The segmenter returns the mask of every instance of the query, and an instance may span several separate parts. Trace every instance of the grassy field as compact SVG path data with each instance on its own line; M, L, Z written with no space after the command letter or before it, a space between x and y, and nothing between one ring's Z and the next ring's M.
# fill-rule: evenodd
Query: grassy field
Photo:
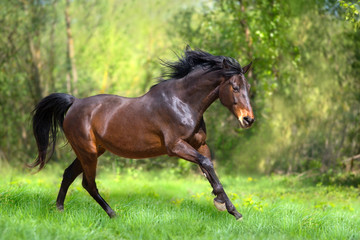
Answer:
M0 239L360 239L360 212L359 189L329 186L308 186L294 177L275 176L269 177L240 177L235 178L220 176L224 186L233 202L243 215L243 221L236 221L234 217L224 212L217 211L212 202L213 197L208 183L202 176L193 175L181 177L163 172L146 173L134 170L124 174L99 172L97 181L100 192L118 214L117 218L110 220L106 214L81 186L80 178L71 186L65 202L65 212L58 212L54 204L61 179L62 169L49 166L41 172L35 175L12 170L1 170L0 189Z

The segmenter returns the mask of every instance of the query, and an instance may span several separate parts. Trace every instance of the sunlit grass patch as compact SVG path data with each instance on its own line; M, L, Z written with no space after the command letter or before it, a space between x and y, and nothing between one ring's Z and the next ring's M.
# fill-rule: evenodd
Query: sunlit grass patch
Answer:
M360 216L359 189L353 188L326 186L314 186L303 184L294 178L281 176L261 177L239 177L221 176L224 187L233 203L243 215L243 221L238 221L226 212L219 212L213 205L213 197L209 184L206 179L199 175L182 176L156 172L140 172L133 169L131 173L117 174L100 172L97 180L99 191L118 214L117 218L110 220L106 214L81 186L81 179L77 179L70 188L66 199L64 212L56 211L55 202L61 180L62 170L46 169L38 174L32 175L16 172L4 173L0 181L0 235L4 239L202 239L351 239L359 239Z

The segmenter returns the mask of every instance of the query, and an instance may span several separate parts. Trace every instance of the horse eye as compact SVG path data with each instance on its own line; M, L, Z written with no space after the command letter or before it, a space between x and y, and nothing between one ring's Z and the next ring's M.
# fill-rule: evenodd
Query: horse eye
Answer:
M234 92L239 92L239 90L240 90L238 86L234 86L233 89Z

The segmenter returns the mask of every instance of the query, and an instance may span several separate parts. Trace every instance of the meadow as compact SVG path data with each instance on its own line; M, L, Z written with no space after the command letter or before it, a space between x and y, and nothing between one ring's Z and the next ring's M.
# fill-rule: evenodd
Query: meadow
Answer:
M197 0L117 0L107 1L85 0L23 0L19 1L3 0L0 5L0 226L0 239L250 239L360 239L360 164L358 157L360 153L360 0L349 0L260 0ZM69 189L63 213L57 210L55 204L64 169L65 159L75 159L69 148L57 147L54 156L44 170L36 174L18 166L36 159L37 146L31 125L31 112L40 100L52 93L68 93L79 98L105 93L135 98L146 93L168 70L160 61L178 61L177 56L183 55L186 45L220 56L232 57L242 65L254 63L246 76L251 87L248 91L256 120L251 129L241 130L235 117L216 100L204 114L207 131L207 143L218 166L220 181L243 217L241 222L226 212L219 212L214 206L210 186L206 179L182 161L169 161L163 157L135 161L104 154L98 170L97 182L100 193L117 213L117 218L111 219L83 188L80 176Z
M130 169L123 173L118 173L102 170L98 172L97 182L99 191L118 214L116 218L110 219L100 207L81 186L81 178L78 178L70 188L65 203L65 210L60 213L54 205L61 180L63 169L51 164L35 175L12 169L2 169L0 183L0 239L360 239L360 212L359 189L351 187L329 186L310 184L295 176L241 176L233 177L220 174L225 190L243 216L242 221L236 221L234 217L225 212L219 212L213 205L213 198L209 184L200 174L181 175L168 170L148 172Z

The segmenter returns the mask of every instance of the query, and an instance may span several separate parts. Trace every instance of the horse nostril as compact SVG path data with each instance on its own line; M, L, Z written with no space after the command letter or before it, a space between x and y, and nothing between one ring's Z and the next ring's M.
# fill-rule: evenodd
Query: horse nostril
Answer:
M247 116L243 118L243 119L247 125L251 125L254 121L254 118L252 118Z

